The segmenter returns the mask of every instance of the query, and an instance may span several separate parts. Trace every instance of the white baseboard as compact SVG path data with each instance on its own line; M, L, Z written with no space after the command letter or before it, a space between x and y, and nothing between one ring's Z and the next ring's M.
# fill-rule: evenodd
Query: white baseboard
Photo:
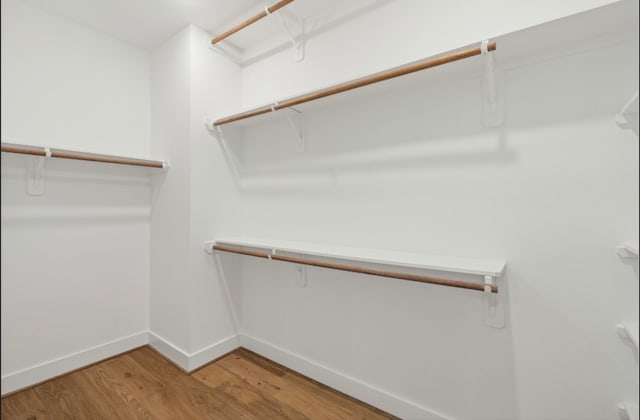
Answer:
M148 341L148 332L144 331L119 339L115 340L55 359L34 366L10 373L1 377L1 392L3 396L7 394L53 378L89 365L127 351L146 345Z
M188 353L172 343L168 340L160 336L156 333L149 331L148 334L148 343L150 346L183 370L188 372L189 360Z
M235 350L240 346L238 340L237 335L234 335L222 340L196 352L192 353L189 357L189 373L200 367L205 365Z
M238 341L241 346L287 367L317 381L396 416L407 419L440 420L451 420L451 418L428 408L409 401L391 393L364 382L356 378L348 376L342 373L284 349L265 341L243 334L238 334Z
M205 348L190 354L180 348L157 334L149 331L149 345L161 354L186 372L190 372L238 348L239 344L235 335L224 339Z
M1 394L5 395L90 365L128 351L148 344L168 359L186 372L190 372L240 347L236 336L229 337L200 350L190 354L184 351L159 335L149 331L144 331L132 335L84 350L1 376Z

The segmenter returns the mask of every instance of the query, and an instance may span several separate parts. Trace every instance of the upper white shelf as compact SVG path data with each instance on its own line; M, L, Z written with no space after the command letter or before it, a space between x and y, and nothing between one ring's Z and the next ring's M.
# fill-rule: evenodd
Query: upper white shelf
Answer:
M231 245L286 252L344 260L390 265L395 266L456 273L498 277L502 275L506 265L505 261L439 256L372 249L358 248L302 242L298 242L246 237L233 237L231 238L222 238L209 242L205 242L205 250L211 253L211 246L215 244L220 245Z
M589 48L607 46L625 39L632 39L637 34L638 16L637 0L622 0L586 11L515 31L504 33L490 33L482 34L482 39L472 35L456 45L443 45L441 49L430 49L426 45L423 57L436 58L449 51L456 51L460 48L475 46L483 39L495 41L497 46L494 55L499 66L504 69L515 68ZM291 99L306 97L319 91L325 91L367 77L368 72L352 79L306 87L285 98L267 98L241 106L231 115L208 116L206 125L219 127L230 122L243 125L261 121L276 110L292 106ZM484 70L484 60L480 59L458 60L455 65L446 65L446 71L426 71L424 76L411 77L411 84L431 80L433 84L442 79L430 79L429 74L438 75L433 77L450 77L454 79L462 74L481 74ZM396 82L396 78L380 83L368 85L363 89L354 89L349 91L349 98L361 98L384 90L383 86ZM314 110L314 104L322 103L326 105L333 101L338 101L348 93L343 92L339 95L323 97L321 101L312 101L295 105L301 111ZM301 2L293 2L287 9L293 11L306 5L313 7L324 7L326 2ZM350 3L359 3L363 6L370 7L365 0L344 2L330 1L336 4L336 11L356 6ZM258 42L266 37L253 35L252 41L242 45L248 45ZM309 17L317 11L309 11L298 16ZM421 61L397 63L401 65L414 64ZM308 33L304 35L308 41L312 35ZM255 56L264 57L264 50ZM236 118L241 115L246 116L246 120ZM384 69L373 69L383 73Z
M627 258L638 258L639 254L638 245L638 239L633 241L628 241L621 244L617 246L617 252L620 257Z

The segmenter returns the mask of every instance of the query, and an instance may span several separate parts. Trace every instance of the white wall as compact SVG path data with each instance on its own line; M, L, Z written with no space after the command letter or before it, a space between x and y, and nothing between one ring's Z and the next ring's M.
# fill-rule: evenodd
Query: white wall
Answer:
M2 153L2 393L8 392L92 362L146 342L149 310L149 228L151 183L148 170L111 165L50 159L46 163L46 193L41 196L27 196L26 191L27 157ZM97 152L149 157L149 53L16 1L2 0L2 140Z
M481 296L477 293L313 269L308 270L309 287L297 288L295 267L242 258L242 332L278 355L304 359L380 389L430 411L459 419L617 419L617 402L637 399L638 379L633 354L616 336L615 323L638 316L638 274L615 255L615 245L638 235L638 138L614 125L614 116L638 87L637 32L636 36L602 46L576 45L556 56L540 57L506 71L506 123L498 129L483 128L480 66L450 65L449 69L409 77L372 90L370 94L352 93L305 108L307 152L296 154L294 136L281 112L256 120L227 140L236 164L242 201L243 231L245 235L466 257L505 259L508 265L508 319L506 329L494 330L483 325ZM608 2L567 2L544 5L501 2L479 5L475 13L460 13L461 4L406 1L386 3L308 40L304 62L293 63L289 49L243 69L243 106L251 107L394 66Z
M25 157L2 156L2 393L146 342L146 329L151 329L152 343L187 371L235 347L233 309L240 320L241 343L263 349L268 356L320 368L314 372L343 380L344 390L391 411L462 419L616 419L616 402L637 399L638 385L632 353L616 337L614 323L638 318L637 270L620 262L613 249L638 231L638 138L614 125L613 117L638 86L637 38L572 50L506 70L506 124L494 130L482 127L479 66L453 65L305 108L307 152L296 153L294 137L282 112L224 129L225 140L219 141L204 127L203 116L218 116L369 73L610 2L600 0L524 4L497 0L488 5L410 0L375 2L307 40L305 62L293 63L288 49L241 69L207 50L209 34L189 26L149 54L11 0L2 0L2 136L17 141L100 152L170 159L170 171L150 177L148 170L53 160L47 163L47 193L35 198L24 194ZM202 241L239 234L449 255L506 259L508 316L506 329L490 329L483 324L480 293L309 268L307 288L296 287L297 270L290 266L225 255L217 259L202 252Z
M50 14L17 0L2 0L2 7L2 134L3 138L23 143L45 145L103 153L148 157L150 144L149 67L149 54L145 51Z
M292 63L293 54L290 48L283 48L278 52L243 68L242 95L242 107L249 108L267 103L276 98L280 99L349 80L468 45L503 34L512 32L600 6L616 2L612 0L528 1L491 0L482 2L471 2L464 0L445 1L401 0L354 0L349 4L324 11L305 19L305 30L309 35L305 47L305 60L299 63ZM260 43L259 47L248 48L247 56L259 56L259 50L266 48Z
M189 227L190 195L189 174L190 150L188 146L190 133L190 67L189 32L186 28L152 52L151 59L151 112L152 154L162 155L170 161L171 169L165 174L159 175L159 187L153 207L151 226L151 304L150 330L180 349L189 351L189 303L187 298L189 269Z
M239 193L221 144L204 125L204 118L231 112L239 104L240 68L219 55L211 52L208 48L213 35L191 25L190 39L191 45L191 158L190 167L191 173L190 254L192 282L190 301L192 310L190 323L193 350L197 351L235 334L233 304L229 303L235 288L233 282L238 276L233 265L226 265L225 270L220 271L211 256L203 252L203 242L219 236L238 232L242 221L239 212Z
M152 242L151 331L159 340L154 346L187 370L191 370L237 347L230 293L223 272L216 267L214 259L203 251L203 241L213 239L217 234L238 231L238 201L236 188L219 144L204 124L204 117L226 112L237 107L240 75L240 69L207 49L211 35L189 25L152 53L152 150L171 160L171 169L164 178L154 205L151 232ZM227 266L224 273L233 278L233 267Z

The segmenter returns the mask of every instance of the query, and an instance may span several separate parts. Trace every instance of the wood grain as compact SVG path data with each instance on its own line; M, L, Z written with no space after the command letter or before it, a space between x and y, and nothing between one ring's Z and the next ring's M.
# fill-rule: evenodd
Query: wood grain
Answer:
M343 83L284 100L278 101L270 105L254 109L219 119L213 122L213 127L219 126L248 118L301 104L362 87L434 67L482 54L482 47L473 47L443 55L424 59L423 60L387 70L364 77ZM492 41L487 44L487 50L492 51L496 50L496 42Z
M245 349L239 349L190 374L185 373L148 347L143 347L2 398L2 419L10 420L63 419L310 419L390 419L395 417L307 378Z
M164 168L164 162L160 161L150 160L108 155L72 151L52 148L50 150L50 157L67 159L109 163L136 166L140 166L152 168ZM46 150L42 147L15 145L2 143L1 148L1 152L41 156L47 156Z
M277 3L260 12L254 16L241 23L226 31L222 34L213 38L211 41L211 44L215 44L223 40L237 32L247 27L270 14L275 12L281 8L294 1L295 0L282 0Z
M233 253L255 257L287 262L324 268L390 278L420 282L479 291L484 291L485 286L484 284L458 280L454 280L414 274L375 269L359 266L316 260L310 258L290 256L279 254L254 251L223 245L212 245L212 250ZM490 285L492 293L498 293L498 285Z

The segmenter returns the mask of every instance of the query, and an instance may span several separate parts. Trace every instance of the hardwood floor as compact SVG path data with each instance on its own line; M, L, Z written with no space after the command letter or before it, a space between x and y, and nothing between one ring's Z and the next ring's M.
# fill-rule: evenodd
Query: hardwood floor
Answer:
M247 350L239 349L189 375L184 373L148 347L143 347L91 366L68 374L9 396L2 398L2 419L38 420L43 419L326 419L390 419L395 417L313 381Z

